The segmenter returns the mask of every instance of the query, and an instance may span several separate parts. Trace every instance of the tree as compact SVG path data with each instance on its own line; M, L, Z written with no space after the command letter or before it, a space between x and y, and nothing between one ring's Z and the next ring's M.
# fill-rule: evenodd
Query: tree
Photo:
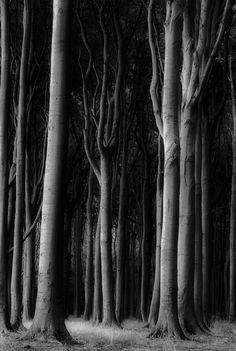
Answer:
M68 76L67 71L69 60L69 26L71 19L71 2L64 0L54 0L53 5L53 32L52 37L51 62L50 96L47 152L44 182L43 195L42 217L40 243L40 253L38 283L38 290L34 320L29 332L31 336L40 333L54 336L58 339L64 342L70 342L71 338L64 323L62 298L61 294L62 288L60 280L60 276L62 265L61 255L63 247L63 235L62 228L64 188L64 172L63 168L66 160L67 138L67 130L68 126L67 113L68 89Z
M1 331L5 331L9 329L10 326L8 312L7 285L7 259L6 255L7 251L6 240L7 229L8 191L8 122L10 110L9 101L10 75L10 42L9 19L9 0L2 0L0 4L1 6L1 77L0 100L0 327Z
M163 89L162 115L163 119L164 164L163 212L163 221L161 245L161 267L160 306L158 320L153 335L159 335L165 333L179 337L184 339L184 335L179 324L177 308L177 251L178 229L178 208L179 186L179 141L178 118L178 95L179 79L180 55L182 28L183 12L185 2L181 0L176 0L166 3L165 52L164 82Z
M23 27L24 27L23 34L23 38L20 69L19 88L19 97L17 122L16 141L16 202L15 215L14 238L14 244L12 268L11 287L11 323L13 328L16 329L21 325L21 270L23 242L22 240L23 236L24 217L25 185L25 163L26 131L27 98L28 90L28 76L27 78L28 70L28 66L30 43L30 28L31 30L30 19L31 9L32 5L31 0L24 0Z

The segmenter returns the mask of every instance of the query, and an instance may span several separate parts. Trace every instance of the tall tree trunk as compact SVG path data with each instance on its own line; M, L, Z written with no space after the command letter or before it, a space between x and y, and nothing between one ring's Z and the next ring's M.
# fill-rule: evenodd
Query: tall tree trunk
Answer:
M93 306L93 236L92 213L93 192L94 178L94 172L91 166L90 167L88 183L88 191L86 209L86 225L87 247L86 265L85 280L85 302L84 319L89 320L92 314Z
M232 147L233 154L232 173L231 198L230 223L230 240L229 249L230 255L229 253L230 261L230 287L229 294L230 292L229 300L230 304L229 309L229 318L232 323L236 318L236 109L234 81L233 68L235 68L233 57L233 51L231 46L230 50L229 59L230 85L231 91L231 100L232 108L233 124ZM232 29L232 34L235 34L235 28Z
M68 332L64 323L62 295L63 287L60 277L63 267L63 217L64 181L64 168L66 159L67 141L67 131L68 127L67 114L68 86L68 75L67 70L68 66L69 42L69 26L71 19L70 13L72 2L65 0L53 0L53 28L52 41L50 95L48 136L45 175L44 181L42 215L39 262L38 290L34 320L29 332L32 335L38 334L51 335L64 342L69 342L72 340Z
M156 203L156 241L155 264L155 275L154 280L152 297L149 315L148 320L148 325L153 326L156 324L158 317L160 298L160 264L161 242L162 225L163 205L163 144L161 136L159 134L158 157L158 169L157 180Z
M125 319L129 317L129 315L130 307L129 309L130 303L130 297L129 293L130 289L130 279L129 262L130 258L129 254L130 242L130 234L128 230L126 234L125 247L125 267L127 267L127 269L125 269L124 280L124 297L123 314L123 318Z
M96 325L102 321L102 288L101 267L101 254L100 237L101 227L100 210L98 216L97 221L97 225L95 239L95 248L94 269L94 287L93 308L93 321Z
M70 282L71 274L70 276L71 268L71 251L72 221L73 212L71 207L69 203L68 206L64 214L65 221L64 228L64 276L63 280L64 294L64 317L66 318L68 317L71 305L70 294Z
M124 287L125 265L125 246L126 226L127 204L127 146L126 125L125 120L123 120L122 127L123 142L122 147L121 175L120 179L119 200L119 209L118 220L117 239L118 239L117 246L117 251L116 274L116 317L119 323L123 319L124 295Z
M75 257L75 281L74 302L74 314L77 318L81 315L82 311L82 280L83 276L82 271L81 254L82 240L82 215L80 207L81 207L81 198L79 202L78 200L78 208L77 208L74 220L74 225L75 247L74 245L75 251L74 253Z
M25 242L24 269L24 277L23 282L24 280L23 291L23 320L31 320L33 317L34 309L33 305L34 301L34 279L35 273L34 269L35 265L34 261L35 249L35 231L28 236ZM30 195L29 172L29 161L27 153L26 156L26 162L25 185L25 228L27 233L32 223L31 215L30 202Z
M7 243L6 239L7 229L8 205L8 123L10 110L9 109L9 98L10 76L9 77L10 69L10 45L9 22L9 0L1 0L0 4L1 8L1 76L0 99L0 332L8 330L10 326L8 312L7 275L7 259L6 255L7 249Z
M194 254L195 220L195 182L194 178L195 152L195 119L193 108L187 106L183 109L181 119L181 126L180 139L181 143L180 164L180 189L179 212L179 231L178 254L178 287L179 317L181 325L187 332L192 333L199 329L194 310Z
M163 119L164 153L164 161L165 159L164 172L163 207L163 221L161 247L161 276L160 299L160 307L158 319L154 335L165 333L179 337L184 339L184 335L179 324L177 306L177 252L178 230L179 183L179 141L178 118L178 100L179 82L180 52L184 1L180 0L175 0L167 3L165 34L165 41L166 45L165 54L164 80L162 109Z
M136 303L135 298L135 237L134 233L130 233L130 243L129 262L129 273L130 277L129 292L129 317L131 317L131 318L135 317L135 307Z
M30 20L31 6L31 0L24 0L23 28L24 26L23 34L23 38L21 58L20 73L19 99L17 125L17 141L16 151L17 155L16 160L16 204L15 215L14 238L14 245L11 282L11 323L13 328L17 329L21 324L21 276L22 250L23 246L22 242L24 219L25 184L25 144L27 105L27 86L28 64L30 44L30 34L31 24Z
M101 201L100 205L101 221L101 237L100 241L101 249L101 260L102 282L103 304L103 325L109 325L116 323L113 288L112 267L111 245L112 243L112 229L111 206L111 190L110 157L107 155L101 155Z
M151 257L151 252L152 254L151 247L152 234L151 225L151 201L150 197L149 170L149 164L148 155L145 149L144 162L144 180L142 192L142 251L141 249L142 255L142 261L141 284L141 293L140 308L142 321L146 322L148 318L148 300L150 285L150 279Z

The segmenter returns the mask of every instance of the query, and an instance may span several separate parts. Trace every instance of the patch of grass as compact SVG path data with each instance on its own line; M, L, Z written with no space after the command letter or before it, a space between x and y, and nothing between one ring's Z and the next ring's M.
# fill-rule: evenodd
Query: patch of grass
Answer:
M115 327L108 327L100 325L93 325L92 323L84 321L81 319L69 318L66 322L67 327L73 337L85 343L91 344L91 346L95 347L114 346L118 347L122 349L133 347L140 343L141 340L140 333L131 328L131 326L123 328L123 329Z

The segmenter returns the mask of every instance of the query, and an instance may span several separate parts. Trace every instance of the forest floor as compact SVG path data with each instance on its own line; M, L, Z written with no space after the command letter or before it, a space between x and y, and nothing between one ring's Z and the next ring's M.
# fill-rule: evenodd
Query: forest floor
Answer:
M124 322L123 329L109 328L92 326L90 322L85 322L80 319L71 319L66 322L68 329L73 337L78 341L78 345L70 346L65 346L54 340L37 340L27 341L21 340L22 334L18 333L11 333L0 336L0 351L22 351L26 350L35 351L80 351L84 350L105 351L116 351L120 350L135 351L196 351L198 350L211 351L236 351L236 325L230 324L226 321L216 321L212 328L213 335L200 335L192 337L192 340L184 341L176 341L170 338L165 338L153 339L147 338L149 331L143 327L141 322L130 320Z

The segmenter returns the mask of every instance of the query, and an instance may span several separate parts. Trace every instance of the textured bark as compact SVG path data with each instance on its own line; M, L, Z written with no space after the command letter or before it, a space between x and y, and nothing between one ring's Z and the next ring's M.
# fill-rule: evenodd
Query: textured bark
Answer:
M164 167L163 211L163 221L161 247L161 276L160 299L160 309L155 331L153 335L159 335L165 333L181 338L185 338L179 323L177 308L177 251L178 229L179 181L179 141L178 118L178 94L179 82L180 52L182 28L182 21L184 1L175 0L166 4L167 10L165 33L165 41L166 45L165 54L164 80L162 113L163 117L164 157L165 162Z
M66 159L68 119L67 118L68 80L67 67L68 69L69 40L69 30L71 3L66 0L54 0L53 5L54 14L53 19L52 49L51 56L51 67L49 121L47 149L44 183L40 245L38 282L38 290L34 320L29 332L32 336L36 334L52 335L62 342L70 342L71 338L64 323L62 295L63 287L60 277L63 270L63 234L63 217L64 181L64 167Z
M93 236L92 213L93 190L94 176L94 172L91 166L90 169L88 183L88 191L86 209L86 228L87 244L86 261L85 284L85 302L84 319L89 320L92 314L93 304Z
M159 309L160 299L160 264L161 242L162 225L163 205L163 143L160 135L159 137L158 161L157 187L156 198L156 231L155 266L155 274L153 288L152 298L151 303L148 320L148 325L153 326L157 323Z
M11 284L11 323L13 328L16 329L21 325L21 277L22 250L23 246L22 240L24 220L25 174L25 138L26 134L27 94L27 84L28 64L30 44L30 22L31 0L24 0L23 31L23 39L21 57L20 73L19 94L17 125L16 138L17 136L16 145L16 152L17 156L16 161L16 202L15 215L14 238L14 245L12 269Z
M7 262L6 251L7 228L8 206L8 141L7 143L9 112L9 95L10 79L9 75L10 71L10 44L9 21L9 0L3 0L0 2L1 10L1 77L0 100L0 332L8 330L10 327L8 312L7 281Z

